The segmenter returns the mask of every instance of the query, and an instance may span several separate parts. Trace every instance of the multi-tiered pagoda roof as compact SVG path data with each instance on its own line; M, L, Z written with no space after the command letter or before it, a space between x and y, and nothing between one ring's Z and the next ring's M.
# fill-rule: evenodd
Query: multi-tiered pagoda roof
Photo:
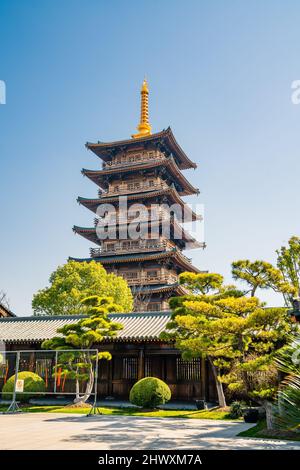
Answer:
M181 222L175 214L166 216L165 205L169 207L175 205L181 209L188 221L199 220L200 216L184 203L181 197L199 193L198 189L194 187L182 173L184 169L196 168L196 164L191 161L178 144L170 128L152 135L148 117L148 88L145 81L142 87L141 120L138 126L138 134L133 135L131 139L107 143L87 143L86 146L102 160L102 169L91 170L83 168L82 173L99 187L97 198L78 198L78 202L98 215L98 207L104 204L111 204L116 210L117 216L115 220L117 224L114 239L99 239L98 224L102 223L101 217L95 219L95 227L84 227L74 226L74 231L98 246L90 249L90 258L81 258L76 261L98 261L110 272L123 276L128 282L137 301L136 309L163 310L168 308L167 300L170 295L181 295L186 291L178 283L177 275L183 271L200 272L182 252L185 247L203 247L181 227ZM143 204L149 214L154 204L160 208L154 220L152 212L151 227L157 227L156 239L147 236L132 240L128 236L125 240L119 237L120 231L129 225L131 221L122 217L120 202L122 196L126 197L128 208L136 203ZM167 237L162 229L163 223L169 217L170 232ZM150 221L141 219L138 223L139 227L149 226ZM108 225L113 222L108 219Z

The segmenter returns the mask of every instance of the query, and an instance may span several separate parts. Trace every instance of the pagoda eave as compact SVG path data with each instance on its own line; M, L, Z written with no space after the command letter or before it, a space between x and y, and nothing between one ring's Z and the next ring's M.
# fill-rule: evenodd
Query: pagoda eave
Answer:
M170 127L167 128L167 129L157 133L148 135L144 137L140 137L139 139L130 139L108 143L100 142L95 143L87 142L85 146L104 161L110 161L113 154L115 154L120 149L132 149L140 147L141 145L150 144L158 145L170 154L173 154L177 162L180 169L196 168L197 167L196 163L192 162L187 156L177 142Z
M172 238L173 241L180 242L184 245L188 243L189 245L189 249L200 248L204 248L204 244L198 241L193 237L185 230L181 227L178 224L175 220L171 220L170 222L176 233L180 233L181 237L176 238ZM102 241L97 235L97 231L96 227L87 227L73 226L73 231L77 234L94 243L101 247ZM141 221L140 224L146 224L151 223L153 229L156 226L161 226L162 222L160 219L156 221ZM118 226L125 226L129 223L118 224L117 228ZM178 231L181 230L181 232Z
M86 258L82 259L70 258L70 259L81 262L84 261L88 262L95 261L99 262L104 265L126 263L131 263L151 261L155 260L172 259L176 265L184 271L199 273L200 271L199 269L192 265L188 258L187 258L180 252L176 248L164 252L144 253L138 253L130 255L117 255L109 257L110 256L101 256L93 258Z
M73 229L74 233L75 233L92 242L98 245L102 244L101 243L101 239L100 241L97 235L96 230L94 227L89 228L74 226Z
M185 177L181 172L174 159L169 157L170 158L165 158L159 161L140 163L124 166L118 166L100 170L96 170L82 169L82 174L99 186L104 189L108 188L107 178L111 176L139 172L156 168L163 168L164 170L168 170L169 174L183 189L178 191L180 196L186 196L200 193L199 189L194 187Z
M142 200L160 198L165 196L170 200L171 204L176 203L180 205L184 211L184 216L190 219L182 222L201 220L202 217L194 212L186 205L177 192L174 188L165 188L167 189L156 190L140 193L132 193L113 196L101 196L103 197L93 199L89 198L78 197L77 200L78 203L88 208L96 214L98 207L102 204L113 203L119 204L121 197L126 197L128 201L137 200L144 199Z

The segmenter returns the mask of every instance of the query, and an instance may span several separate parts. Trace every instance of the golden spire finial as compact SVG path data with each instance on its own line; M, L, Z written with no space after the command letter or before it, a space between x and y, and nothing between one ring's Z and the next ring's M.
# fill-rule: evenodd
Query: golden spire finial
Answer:
M149 94L148 84L146 78L144 78L141 89L141 109L140 122L138 126L137 127L138 133L131 136L134 138L138 138L146 136L151 134L151 126L149 122L148 96Z

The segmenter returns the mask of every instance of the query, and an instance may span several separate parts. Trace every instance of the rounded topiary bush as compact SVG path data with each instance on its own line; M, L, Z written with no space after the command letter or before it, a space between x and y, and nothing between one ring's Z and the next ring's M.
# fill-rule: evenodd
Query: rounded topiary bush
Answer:
M16 398L19 401L24 402L28 401L31 397L36 397L43 394L45 392L46 388L44 380L38 375L34 373L28 371L18 372L18 379L24 380L24 392L35 392L34 394L30 395L30 393L22 394L24 393L17 393ZM14 387L15 375L14 375L9 378L5 384L2 389L2 399L8 400L12 399ZM36 392L40 392L38 396Z
M152 409L167 402L171 399L171 392L169 387L166 383L159 379L154 377L148 377L140 380L134 384L130 392L129 399L131 403L141 407L146 408Z

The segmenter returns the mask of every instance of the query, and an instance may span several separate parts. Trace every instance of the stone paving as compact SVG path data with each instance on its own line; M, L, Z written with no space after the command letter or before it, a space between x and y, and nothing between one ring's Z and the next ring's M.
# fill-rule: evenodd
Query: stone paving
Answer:
M56 406L72 404L74 400L63 398L46 398L29 399L29 404L41 406ZM171 401L163 405L159 406L159 409L174 410L196 410L197 408L195 402L191 401ZM130 408L140 408L134 405L127 400L106 399L102 400L97 400L97 407L107 407ZM216 406L216 403L207 403L207 407L210 409ZM6 401L0 400L0 403L9 405L12 401Z
M238 433L252 426L248 424L231 421L226 421L168 418L152 418L117 416L99 416L87 417L83 415L52 413L22 413L15 415L0 415L0 450L35 449L114 450L137 449L163 449L167 450L182 449L273 449L300 450L300 443L280 440L255 439L236 437Z

